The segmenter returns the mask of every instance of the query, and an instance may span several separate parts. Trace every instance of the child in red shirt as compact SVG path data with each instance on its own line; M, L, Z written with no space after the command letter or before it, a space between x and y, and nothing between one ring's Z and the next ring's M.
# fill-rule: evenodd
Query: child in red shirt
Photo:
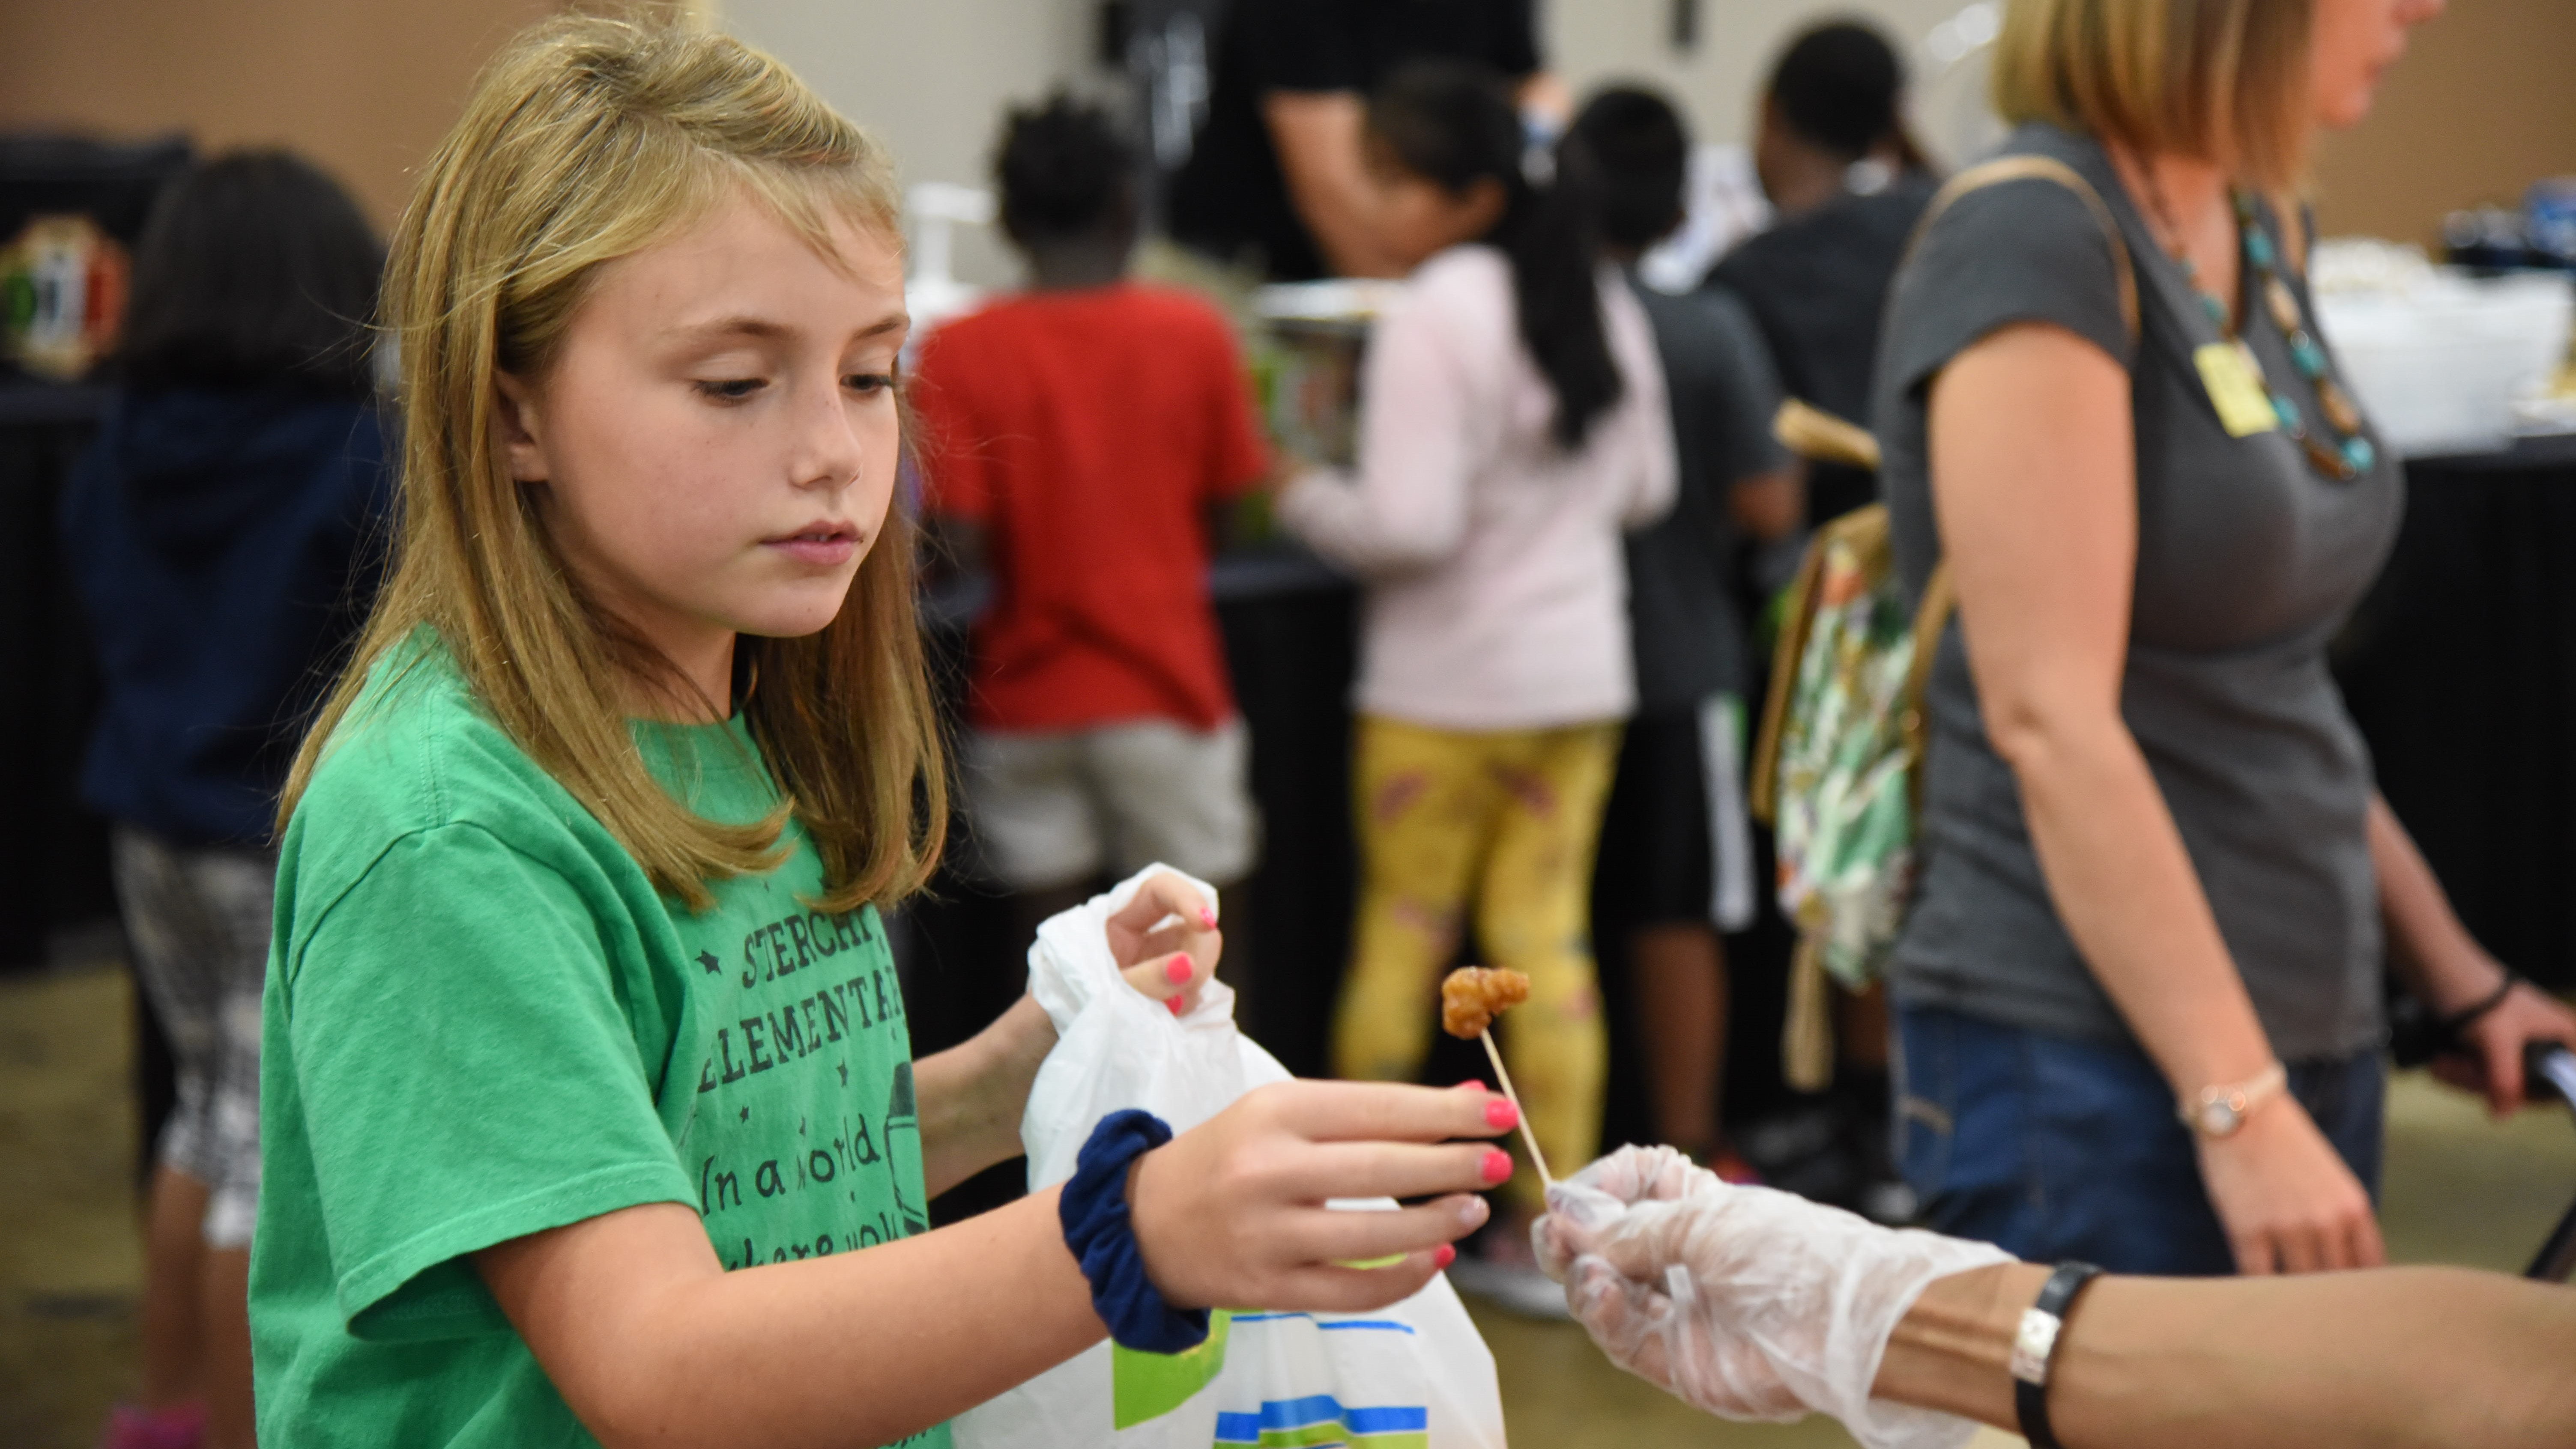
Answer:
M1061 98L1011 114L996 161L1003 228L1031 265L1030 290L945 325L924 343L913 394L932 446L925 464L925 511L958 564L990 569L996 597L975 628L964 780L968 810L985 862L1036 921L1085 894L1097 879L1160 860L1222 887L1250 874L1259 832L1246 781L1246 737L1234 705L1206 579L1212 538L1227 507L1267 471L1234 341L1222 315L1192 295L1123 280L1137 225L1131 154L1102 111Z

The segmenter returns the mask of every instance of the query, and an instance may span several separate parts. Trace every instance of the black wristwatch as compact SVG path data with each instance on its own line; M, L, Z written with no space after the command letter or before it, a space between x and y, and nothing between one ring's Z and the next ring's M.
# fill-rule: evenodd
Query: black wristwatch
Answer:
M2010 1370L2015 1382L2015 1408L2021 1431L2032 1449L2063 1449L2049 1422L2046 1391L2053 1359L2065 1319L2076 1297L2104 1270L2085 1262L2064 1261L2045 1283L2033 1306L2022 1315L2011 1354Z

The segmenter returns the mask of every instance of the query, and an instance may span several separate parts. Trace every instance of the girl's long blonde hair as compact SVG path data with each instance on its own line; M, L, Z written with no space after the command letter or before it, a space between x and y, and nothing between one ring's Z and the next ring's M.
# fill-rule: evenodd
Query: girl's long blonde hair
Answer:
M947 790L939 732L915 627L912 529L895 507L835 620L812 637L740 639L751 689L742 709L788 801L768 820L744 827L708 821L676 802L648 773L625 718L634 681L667 682L672 667L579 591L548 536L529 491L511 480L495 431L496 373L542 378L598 271L747 191L824 253L836 215L896 239L900 207L884 151L771 58L718 34L660 23L565 15L528 30L485 69L459 123L427 164L391 247L384 308L400 348L403 419L402 512L393 570L349 663L302 744L281 800L281 829L378 665L428 625L489 717L619 839L661 889L699 910L711 902L707 881L773 867L788 813L803 821L824 863L824 910L892 902L923 884L943 841Z
M2008 0L1989 75L1995 109L2009 124L2041 119L2145 152L2179 153L2214 162L2265 191L2285 191L2301 180L2313 131L2308 86L2313 0Z

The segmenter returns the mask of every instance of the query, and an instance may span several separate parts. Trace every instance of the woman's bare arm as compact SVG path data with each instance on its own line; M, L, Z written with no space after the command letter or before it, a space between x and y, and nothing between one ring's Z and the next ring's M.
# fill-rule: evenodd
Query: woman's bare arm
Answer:
M2576 1347L2576 1291L2464 1270L2415 1268L2282 1280L2104 1278L2085 1291L2070 1314L2053 1362L2048 1399L2051 1422L2063 1442L2092 1449L2185 1445L2198 1449L2528 1449L2576 1443L2576 1377L2565 1368ZM1876 1395L2018 1431L2008 1357L2021 1312L2033 1303L2049 1268L2017 1263L1935 1280L1897 1327L1873 1385Z
M1932 382L1929 419L1934 500L1986 729L2020 784L2033 843L2055 906L2088 964L2181 1098L2206 1086L2254 1078L2274 1057L2162 795L2119 710L2138 537L2129 375L2113 357L2064 328L2026 323L2001 330L1960 354ZM2232 1139L2201 1142L2203 1172L2243 1269L2254 1273L2374 1264L2383 1254L2366 1193L2295 1101L2283 1095L2255 1112Z
M1385 247L1377 229L1378 193L1366 170L1363 148L1366 104L1355 92L1280 92L1263 97L1262 108L1291 201L1330 268L1340 276L1385 278L1403 275L1404 267Z
M2370 809L2370 845L2389 942L2389 960L2433 1011L2445 1016L2462 1013L2488 1000L2506 980L2505 968L2478 944L2457 917L2437 878L2385 800L2374 792ZM2518 1109L2525 1100L2523 1050L2532 1040L2556 1040L2576 1047L2576 1013L2527 984L2519 984L2462 1032L2469 1055L2458 1072L2436 1064L2446 1078L2486 1093L2492 1111L2500 1116Z

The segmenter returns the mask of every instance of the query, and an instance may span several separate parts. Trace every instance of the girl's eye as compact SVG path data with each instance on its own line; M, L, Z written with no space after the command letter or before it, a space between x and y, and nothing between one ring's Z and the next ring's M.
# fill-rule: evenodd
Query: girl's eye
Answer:
M704 395L723 401L732 402L745 400L766 385L763 379L756 378L700 380L695 385Z
M855 373L847 376L844 380L846 386L864 395L872 395L894 387L893 375L885 373Z

